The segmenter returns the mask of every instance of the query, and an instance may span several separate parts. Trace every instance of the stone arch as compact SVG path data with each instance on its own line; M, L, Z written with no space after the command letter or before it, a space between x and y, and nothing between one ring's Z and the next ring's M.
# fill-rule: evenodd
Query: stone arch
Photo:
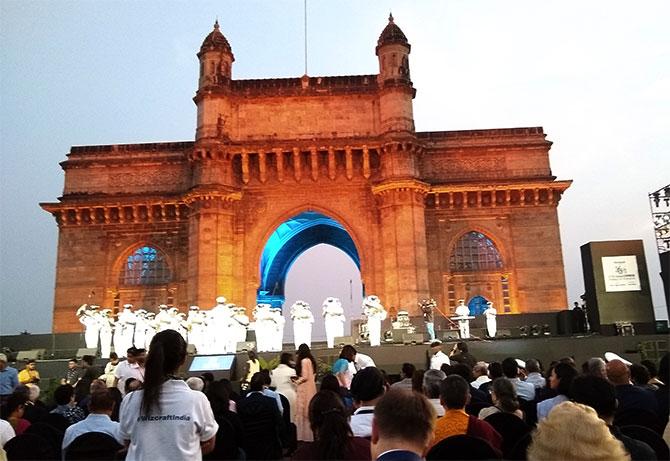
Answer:
M284 300L284 291L287 274L295 261L302 253L319 244L329 244L343 251L357 266L361 270L361 255L354 236L344 223L331 215L311 208L306 210L302 207L302 211L289 213L289 217L283 216L280 222L271 226L270 230L262 240L262 246L257 254L258 259L259 285L257 292L257 302L266 302L276 305L281 305Z
M160 284L156 284L157 286L170 284L175 278L175 266L169 254L162 246L151 241L143 240L127 246L120 253L112 265L112 269L110 277L117 286L121 285L120 280L122 274L121 274L128 257L135 253L139 248L148 247L155 249L162 257L169 271L170 276L168 280Z
M455 234L453 238L449 242L447 246L447 250L443 255L443 261L446 261L446 270L450 272L449 267L449 262L457 244L464 236L471 232L481 233L493 243L502 260L503 266L501 269L503 271L512 266L511 257L502 239L498 237L496 233L485 227L481 226L473 226L471 225Z

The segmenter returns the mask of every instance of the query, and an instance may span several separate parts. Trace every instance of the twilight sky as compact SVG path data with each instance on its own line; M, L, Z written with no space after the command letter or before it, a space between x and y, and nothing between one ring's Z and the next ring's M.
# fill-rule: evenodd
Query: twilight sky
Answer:
M417 131L543 126L553 144L550 155L553 173L560 179L575 180L560 202L559 211L568 296L572 302L583 292L579 246L592 240L644 239L657 318L667 318L647 194L670 182L670 33L667 26L670 4L667 0L637 2L607 1L466 0L408 1L308 0L308 75L376 74L375 44L391 10L412 46L410 65L415 89L414 112ZM62 191L63 174L58 164L74 145L193 140L195 127L195 106L191 100L197 85L198 62L195 55L217 16L235 54L233 78L299 77L304 73L303 0L233 1L108 2L4 0L0 1L0 206L0 334L14 334L25 329L33 333L50 332L58 229L52 217L37 206L40 201L55 201ZM326 295L339 295L348 308L350 278L361 287L355 268L338 250L315 247L296 260L287 282L287 305L301 297L318 306ZM328 294L308 277L315 274L327 275L341 291ZM358 315L360 296L351 303Z

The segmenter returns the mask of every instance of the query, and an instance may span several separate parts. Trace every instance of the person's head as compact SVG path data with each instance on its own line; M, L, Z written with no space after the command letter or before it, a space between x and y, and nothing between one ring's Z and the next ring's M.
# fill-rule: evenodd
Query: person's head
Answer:
M57 405L65 405L69 404L73 401L74 393L74 389L71 385L65 384L57 387L54 391L54 399Z
M413 376L416 369L414 365L410 363L403 363L401 370L401 374L402 378L407 379L407 378L411 379Z
M608 362L606 367L607 377L610 382L615 385L625 385L630 384L630 370L626 364L619 360L613 360Z
M90 384L89 388L89 392L91 393L102 390L106 390L107 389L106 382L100 379L94 379Z
M324 391L328 390L339 394L340 390L340 383L337 377L334 374L330 373L324 376L321 381L320 391Z
M384 378L381 372L375 367L366 367L358 372L352 380L350 388L351 395L355 401L361 405L374 405L377 401L385 392Z
M281 354L280 359L280 364L286 365L287 366L291 366L293 357L292 354L288 353L289 352L285 352Z
M355 361L357 352L353 345L344 345L341 351L339 358L341 358L345 359L350 362L354 362Z
M472 370L473 376L475 379L480 377L481 376L487 376L488 374L488 365L486 362L480 361L475 364L475 365Z
M502 366L500 362L491 362L488 367L488 374L490 379L493 380L499 377L503 377L503 371Z
M468 403L470 399L470 392L469 383L460 375L453 374L446 377L440 384L440 403L447 409L463 409Z
M13 393L7 400L3 410L3 415L5 419L10 418L21 418L23 417L26 400L25 395L21 393Z
M0 370L2 370L6 368L7 366L7 361L8 363L7 357L4 353L0 353Z
M251 349L247 351L248 359L254 362L258 360L257 352Z
M28 400L32 402L34 402L38 400L40 395L40 389L38 385L34 384L27 384L26 386L28 390L27 395Z
M208 385L206 394L212 408L213 414L218 415L228 412L229 410L230 392L227 383L221 380L217 381L213 381Z
M586 405L594 409L600 418L604 420L610 425L613 421L617 405L616 391L614 385L605 379L596 376L588 375L581 375L572 380L570 391L573 400L577 403Z
M502 363L502 369L504 376L510 379L517 378L519 371L518 362L513 358L509 357L504 359Z
M536 359L531 358L526 361L526 371L529 373L541 373L541 369L539 361Z
M467 353L468 351L468 347L467 343L463 342L458 342L455 347L457 351L459 351L462 353Z
M643 360L639 363L646 368L650 376L650 379L656 378L658 374L657 368L654 362L650 360Z
M205 386L205 384L203 380L199 377L193 377L193 376L186 379L186 383L191 390L202 392Z
M249 390L252 392L259 392L264 390L265 384L265 379L262 373L257 372L253 374L249 384Z
M91 393L91 398L88 407L90 413L102 414L106 414L111 415L114 409L115 405L115 401L110 392L106 389L102 389Z
M94 360L94 356L90 355L84 355L81 360L82 366L83 367L85 368L93 366Z
M440 370L431 370L426 371L423 376L423 381L422 385L423 393L430 399L436 399L440 397L440 384L446 377L445 373Z
M271 384L271 378L270 371L266 369L261 369L259 372L261 375L263 379L263 384L266 388L270 386Z
M27 359L25 365L25 369L32 371L36 369L36 361L33 359Z
M73 369L77 367L77 364L78 362L76 358L72 358L68 360L68 365L67 363L68 369Z
M598 357L593 357L587 361L586 366L587 369L586 373L592 376L601 377L599 378L607 379L606 362L602 358Z
M582 404L567 401L555 406L546 418L539 422L527 454L528 461L534 461L560 459L619 460L630 460L630 456L621 442L611 434L605 422L598 417L595 410Z
M634 385L643 386L647 384L651 378L650 374L647 368L640 364L631 364L630 369L631 379Z
M578 371L572 366L566 363L558 363L552 370L549 379L549 387L554 390L560 395L564 395L569 397L570 386L573 379L578 375Z
M422 393L423 391L423 377L425 372L421 369L417 369L414 373L412 377L412 390L416 392Z
M519 409L519 403L517 394L514 385L506 378L501 377L494 380L491 385L491 397L494 404L504 412L512 413Z
M399 389L392 389L382 397L375 407L372 425L371 446L371 458L376 459L381 453L393 449L400 449L412 451L421 456L425 454L432 440L436 417L434 408L424 396L415 392L409 392Z
M353 434L349 425L345 408L341 398L334 392L330 390L322 390L314 395L309 404L308 415L311 429L314 435L316 453L315 459L344 459L345 449L348 443L349 439Z
M142 382L135 378L130 377L125 380L124 385L124 391L126 394L136 390L141 389L142 385Z
M474 379L472 372L469 366L465 364L461 363L456 363L450 367L450 371L447 375L451 374L455 374L459 375L465 379L469 383L473 381Z
M441 351L442 351L442 343L440 340L436 340L432 342L431 341L430 348L431 352L433 355Z
M158 408L160 406L159 399L160 388L165 381L175 374L186 358L186 343L181 334L174 330L165 330L156 334L153 338L150 345L150 352L146 361L146 367L143 387L144 391L142 405L143 412L148 415L154 406ZM136 358L139 364L139 358L137 355Z
M117 353L115 352L111 352L109 355L109 359L112 364L116 364L119 362L119 358Z

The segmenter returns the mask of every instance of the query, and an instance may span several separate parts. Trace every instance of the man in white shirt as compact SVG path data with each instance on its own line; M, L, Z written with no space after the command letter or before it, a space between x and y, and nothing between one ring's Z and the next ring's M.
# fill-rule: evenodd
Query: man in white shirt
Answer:
M374 408L377 402L385 394L384 378L380 371L375 367L366 367L355 375L352 381L350 391L354 400L354 405L356 409L350 419L350 426L355 437L370 437L372 433L372 423Z
M356 370L361 370L368 367L375 367L376 365L373 359L369 356L361 353L357 351L354 362Z
M111 420L111 416L115 405L115 401L111 396L109 391L107 389L97 391L91 394L91 399L88 406L90 413L85 419L68 427L65 432L62 444L62 448L64 453L70 444L78 437L86 433L93 432L98 432L107 434L114 438L120 445L124 444L119 431L119 423Z
M526 370L528 374L525 381L534 385L535 388L537 389L546 387L546 380L540 372L540 368L539 363L536 359L530 359L526 361Z
M122 395L125 395L125 384L127 379L132 378L136 379L141 382L144 382L146 351L143 349L139 349L132 347L127 350L127 360L120 362L119 363L114 373L115 379L114 386L118 388Z
M483 384L492 381L488 375L488 363L481 361L477 362L473 368L473 377L476 379L470 383L473 388L478 389Z
M13 428L9 422L3 419L0 419L0 448L2 448L6 442L15 437L15 432Z
M436 370L440 370L442 365L445 364L450 365L450 360L448 356L442 351L442 342L439 340L434 340L430 346L432 355L430 359L430 369Z
M515 387L518 397L528 401L535 399L535 387L532 383L528 383L520 380L518 376L519 372L519 368L516 359L512 358L506 358L502 363L503 373Z
M413 386L412 378L416 370L414 365L410 363L403 363L401 373L401 377L404 378L394 384L390 387L394 389L398 388L407 390L412 392Z

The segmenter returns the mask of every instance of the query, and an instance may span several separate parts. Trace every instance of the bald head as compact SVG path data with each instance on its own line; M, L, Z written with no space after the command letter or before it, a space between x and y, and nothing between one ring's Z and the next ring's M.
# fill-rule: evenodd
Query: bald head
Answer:
M630 370L626 364L619 360L613 360L608 362L606 367L607 377L610 382L615 385L623 385L630 384Z

